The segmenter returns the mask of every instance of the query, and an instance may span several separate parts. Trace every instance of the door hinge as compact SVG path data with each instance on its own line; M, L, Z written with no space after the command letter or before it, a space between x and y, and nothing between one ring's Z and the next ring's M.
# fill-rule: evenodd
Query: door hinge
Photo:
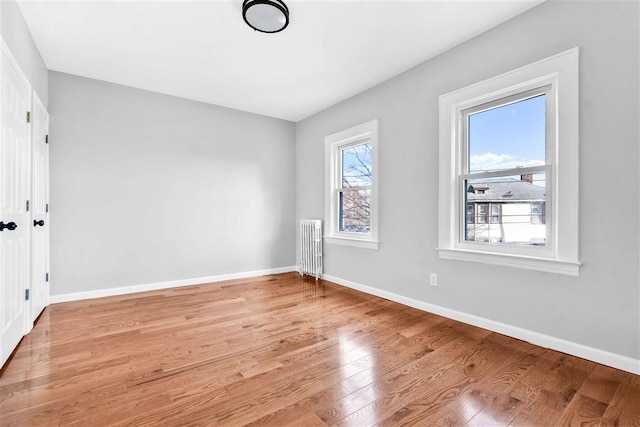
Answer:
M29 301L30 297L29 289L25 289L25 301Z
M47 143L49 143L48 139L48 135L49 134L45 135L45 143L49 144Z
M45 281L48 282L49 282L49 273L46 273L45 276Z
M48 213L49 211L49 204L47 203L45 208L45 212Z
M28 199L26 202L26 211L29 212L30 208L30 202Z
M26 114L26 119L27 123L31 123L31 115L30 111L27 111Z

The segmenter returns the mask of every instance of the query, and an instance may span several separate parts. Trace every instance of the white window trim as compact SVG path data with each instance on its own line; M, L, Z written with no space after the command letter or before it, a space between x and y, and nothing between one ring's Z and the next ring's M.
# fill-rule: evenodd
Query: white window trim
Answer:
M378 235L378 183L379 179L378 162L378 119L370 121L325 137L325 232L324 241L328 243L367 248L377 250L379 246ZM338 227L338 199L336 190L340 174L338 168L339 162L337 158L342 147L366 140L371 141L372 147L372 177L370 207L370 233L359 233L339 232Z
M440 258L477 262L577 276L579 272L578 170L579 126L579 83L578 79L579 51L578 47L470 86L440 96L439 245L438 250ZM545 85L551 85L556 100L554 147L547 151L551 180L550 194L547 201L547 224L551 227L549 244L544 247L514 247L506 245L489 245L463 241L460 234L463 227L464 215L461 215L461 186L459 178L463 170L464 146L460 120L462 111L474 106L527 91Z

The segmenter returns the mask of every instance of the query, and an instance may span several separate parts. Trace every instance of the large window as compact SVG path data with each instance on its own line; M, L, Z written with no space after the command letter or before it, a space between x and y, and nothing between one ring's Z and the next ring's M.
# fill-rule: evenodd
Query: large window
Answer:
M456 91L440 97L440 212L439 253L441 258L488 263L575 275L579 273L578 243L578 48L572 50Z
M376 166L377 144L377 119L329 136L325 138L326 150L326 234L325 238L326 242L373 248L377 248L377 170Z
M551 166L547 159L547 146L553 151L554 109L550 95L551 85L538 88L472 107L461 112L461 129L464 162L461 173L464 190L460 192L462 206L475 206L476 222L467 221L463 235L466 241L481 242L504 245L526 245L544 246L547 240L547 230L543 222L535 222L543 213L539 211L546 199L546 194L550 193L546 177Z

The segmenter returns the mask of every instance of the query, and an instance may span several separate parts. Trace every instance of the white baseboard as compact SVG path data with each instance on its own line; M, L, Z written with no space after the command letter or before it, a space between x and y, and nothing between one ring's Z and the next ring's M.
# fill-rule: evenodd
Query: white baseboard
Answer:
M104 297L121 295L154 290L158 290L176 287L186 286L217 282L229 280L247 278L297 271L297 267L293 266L284 267L230 274L210 276L179 280L170 281L112 288L90 291L56 295L50 295L50 304Z
M324 279L347 287L396 302L415 308L475 326L532 343L539 346L559 351L635 374L640 375L640 360L558 338L481 317L443 307L393 293L333 276L325 274Z

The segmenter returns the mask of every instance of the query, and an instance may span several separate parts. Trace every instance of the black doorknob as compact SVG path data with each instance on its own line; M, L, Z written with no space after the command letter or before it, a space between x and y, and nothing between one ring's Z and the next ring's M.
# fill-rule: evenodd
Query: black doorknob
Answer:
M44 226L45 222L44 220L38 220L40 221L33 220L33 225L34 227L39 225L40 226Z
M4 224L4 222L0 221L0 232L4 230L4 229L8 229L11 231L15 230L17 228L17 224L14 222L9 222L8 224Z

